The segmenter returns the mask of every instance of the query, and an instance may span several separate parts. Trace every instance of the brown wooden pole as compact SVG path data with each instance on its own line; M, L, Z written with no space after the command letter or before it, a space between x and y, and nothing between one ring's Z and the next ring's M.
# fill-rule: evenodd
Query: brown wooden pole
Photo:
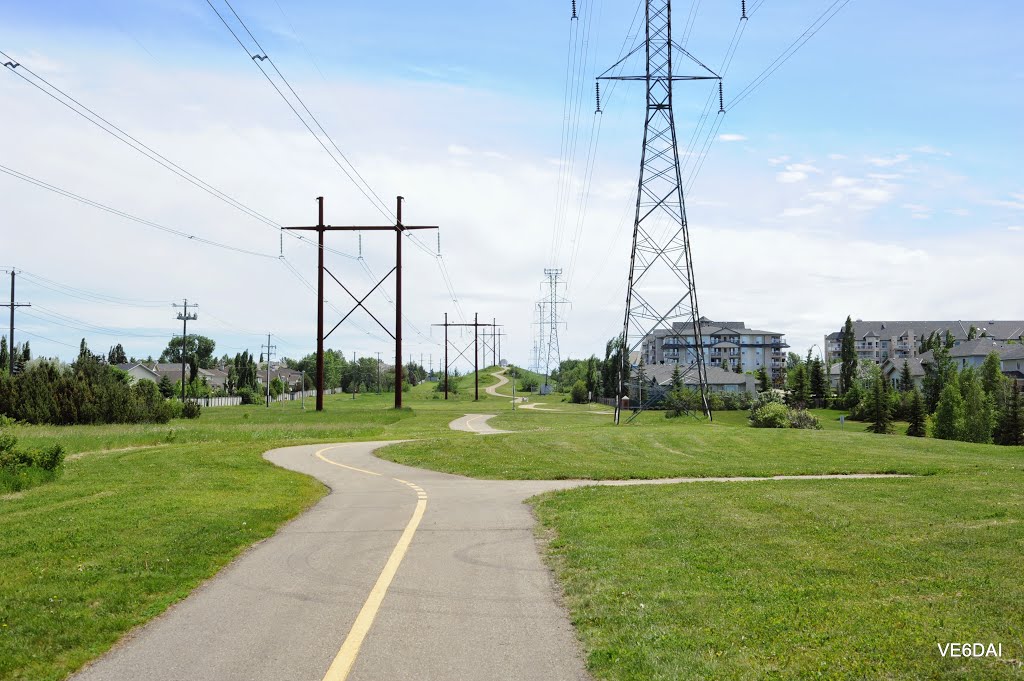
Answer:
M324 365L324 237L324 218L323 197L318 197L318 272L318 297L317 330L316 382L317 386L316 411L323 411L325 386Z
M401 363L402 353L402 238L403 234L402 219L402 205L403 197L397 196L396 226L396 306L395 339L396 377L395 408L400 409L402 405L403 371Z

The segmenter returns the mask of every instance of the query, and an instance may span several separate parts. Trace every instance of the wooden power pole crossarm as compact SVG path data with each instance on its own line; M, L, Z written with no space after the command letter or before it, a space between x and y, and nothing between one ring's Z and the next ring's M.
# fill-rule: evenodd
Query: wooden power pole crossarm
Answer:
M9 321L10 319L8 340L9 348L9 375L13 376L15 369L14 335L15 327L15 310L19 307L30 307L31 303L17 303L15 300L15 283L16 271L12 268L10 271L11 284L10 291L10 302L2 304L0 306L4 306L9 307Z
M284 229L294 231L317 231L319 247L318 262L318 319L317 342L317 410L322 412L324 391L323 346L324 340L357 309L362 308L395 342L395 408L402 408L402 236L404 232L414 230L439 229L437 225L403 225L402 220L402 204L405 198L397 196L396 223L392 225L357 225L339 226L325 225L323 217L323 197L318 197L318 224L314 226L285 227ZM363 298L358 298L324 267L324 233L330 231L394 231L396 235L396 266L383 276ZM324 296L323 275L325 271L356 303L328 333L324 334L323 314ZM390 275L395 272L396 295L394 332L387 328L363 303Z

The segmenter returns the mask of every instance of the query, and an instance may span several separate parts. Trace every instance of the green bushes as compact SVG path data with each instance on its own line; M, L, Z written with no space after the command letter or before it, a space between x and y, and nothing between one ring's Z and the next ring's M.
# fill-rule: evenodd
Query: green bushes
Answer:
M16 450L17 439L10 431L11 421L0 415L0 492L17 492L55 479L61 469L65 455L63 447L59 444L54 444L35 450Z
M584 381L578 380L571 386L570 397L572 403L581 404L588 402L588 394L587 387Z
M0 413L27 423L61 425L113 423L165 423L171 418L171 411L155 383L148 381L133 382L126 373L103 363L95 356L84 353L72 364L66 365L44 360L29 363L22 372L14 376L0 375Z
M757 428L787 428L790 424L789 408L784 404L777 402L769 402L753 409L750 416L750 426Z
M199 418L201 411L201 406L197 401L189 400L184 403L182 410L182 417L188 419L194 419Z
M241 404L248 405L261 404L266 400L262 395L249 387L245 387L238 390L237 394L241 399Z

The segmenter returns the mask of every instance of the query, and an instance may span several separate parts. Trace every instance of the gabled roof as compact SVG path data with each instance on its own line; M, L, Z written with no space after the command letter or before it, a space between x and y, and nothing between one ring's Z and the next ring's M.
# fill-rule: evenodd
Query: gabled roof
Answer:
M854 337L863 338L871 333L883 338L900 337L912 330L917 338L927 338L933 331L942 336L948 330L955 339L965 340L969 334L970 327L974 326L979 336L984 331L990 337L997 340L1020 339L1024 332L1024 320L973 320L935 321L868 321L858 320L853 322ZM836 340L842 337L842 326L839 331L831 333L825 339Z
M881 364L883 373L889 375L901 373L904 361L908 364L910 371L911 377L922 377L926 374L921 356L912 358L890 358Z
M709 365L705 368L708 385L746 385L749 377L747 374L739 374ZM647 367L645 371L647 380L661 386L671 385L672 375L676 366L672 364L660 364ZM696 373L687 366L679 365L683 376L684 385L697 385Z

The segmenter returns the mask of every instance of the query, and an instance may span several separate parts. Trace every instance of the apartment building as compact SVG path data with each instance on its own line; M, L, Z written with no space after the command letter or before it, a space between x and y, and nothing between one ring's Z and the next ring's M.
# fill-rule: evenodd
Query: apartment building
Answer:
M947 330L953 338L955 346L967 341L973 326L976 336L1000 342L1024 340L1024 321L999 321L995 320L979 321L870 321L856 320L853 324L856 350L859 362L872 361L879 365L890 359L899 361L920 356L920 344L934 333L945 338ZM826 362L840 362L843 327L837 331L824 336Z
M747 328L744 322L718 322L702 317L699 321L700 333L705 350L705 363L710 367L734 369L739 364L743 371L755 371L764 366L774 378L779 376L786 366L786 350L789 346L785 342L784 333ZM674 364L691 364L696 358L696 338L692 322L675 322L671 328L656 329L645 338L641 346L641 353L647 365Z

